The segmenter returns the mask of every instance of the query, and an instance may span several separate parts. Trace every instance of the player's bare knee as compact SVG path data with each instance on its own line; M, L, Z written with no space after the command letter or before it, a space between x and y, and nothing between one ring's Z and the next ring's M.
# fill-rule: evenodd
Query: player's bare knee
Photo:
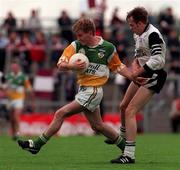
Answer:
M102 132L104 127L103 124L104 123L99 123L92 125L92 129L97 132Z
M127 107L125 111L126 118L127 117L133 117L134 116L136 112L135 113L136 108L132 106L133 107Z
M64 119L65 117L65 113L61 110L57 110L55 113L54 118L60 120Z
M120 110L123 112L126 110L127 106L124 102L121 102L120 105Z

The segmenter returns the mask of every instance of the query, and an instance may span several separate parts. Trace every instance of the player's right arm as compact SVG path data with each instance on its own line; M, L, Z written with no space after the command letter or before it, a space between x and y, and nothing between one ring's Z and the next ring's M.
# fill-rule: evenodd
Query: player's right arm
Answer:
M58 69L61 71L76 70L80 70L84 68L85 67L85 63L79 60L78 60L73 63L69 63L69 59L70 59L72 55L76 53L76 51L73 45L72 46L72 42L69 46L64 49L63 53L59 59L57 65Z
M71 70L73 69L73 65L69 64L69 60L72 55L76 53L75 49L71 43L69 46L64 49L63 53L59 59L57 65L58 69L62 71L66 71Z
M114 51L112 55L111 60L109 62L109 67L111 71L115 71L121 75L127 78L132 81L133 81L133 79L132 74L126 66L127 65L123 64L119 58L119 57L116 51L115 47L114 46Z

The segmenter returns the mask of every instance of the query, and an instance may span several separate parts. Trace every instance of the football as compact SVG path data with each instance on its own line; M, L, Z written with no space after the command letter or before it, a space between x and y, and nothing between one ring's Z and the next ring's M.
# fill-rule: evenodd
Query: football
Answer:
M73 55L72 55L69 61L69 63L73 63L78 60L84 61L86 63L86 67L83 69L77 72L80 73L81 73L85 72L89 65L89 61L86 55L85 55L81 53L77 53Z

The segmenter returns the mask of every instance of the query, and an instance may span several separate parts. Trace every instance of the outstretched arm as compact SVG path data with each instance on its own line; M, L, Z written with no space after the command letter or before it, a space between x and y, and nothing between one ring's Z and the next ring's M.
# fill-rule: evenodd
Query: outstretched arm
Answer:
M131 72L129 70L127 66L126 68L126 64L125 66L122 62L121 65L117 67L117 72L121 75L127 78L132 81L133 81L133 77Z
M141 70L141 68L139 68L134 72L129 71L129 68L125 66L125 65L121 63L121 65L117 68L117 72L123 76L134 82L134 83L138 85L142 85L147 84L145 83L149 80L147 78L139 77L138 76L143 72L144 72L144 71L143 67L142 67L143 70Z

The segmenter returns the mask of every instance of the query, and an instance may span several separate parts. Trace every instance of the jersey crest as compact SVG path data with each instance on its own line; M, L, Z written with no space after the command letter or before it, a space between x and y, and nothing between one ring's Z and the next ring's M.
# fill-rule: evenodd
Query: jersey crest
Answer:
M78 52L78 53L82 53L82 54L86 55L85 50L84 48L80 48Z
M105 55L105 50L101 49L99 49L98 56L99 58L103 58Z

